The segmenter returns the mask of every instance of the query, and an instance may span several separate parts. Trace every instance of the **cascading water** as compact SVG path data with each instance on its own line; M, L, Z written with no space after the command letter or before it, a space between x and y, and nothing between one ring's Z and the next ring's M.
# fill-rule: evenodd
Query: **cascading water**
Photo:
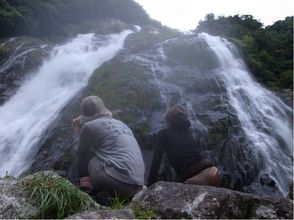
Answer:
M176 94L181 99L177 102L186 106L192 117L192 128L197 128L203 131L207 130L200 122L197 118L195 113L192 107L192 105L187 98L184 93L184 88L180 86L175 83L170 82L169 78L173 76L174 69L169 67L165 62L166 62L168 58L165 53L164 48L165 45L170 43L174 39L168 39L158 44L147 53L140 53L127 57L127 61L132 61L138 63L143 66L146 66L150 70L153 77L155 83L159 90L160 98L162 104L165 108L164 111L169 107L174 104L175 104L173 98L171 94ZM162 123L162 120L157 120L161 123ZM159 116L162 118L162 115Z
M251 147L256 154L255 156L260 162L260 173L267 173L273 178L285 196L288 191L293 175L293 137L292 110L287 106L277 97L271 92L261 86L253 80L242 60L235 57L232 51L236 50L233 45L224 39L218 37L214 37L204 33L198 35L206 41L210 48L216 55L219 61L220 66L217 72L220 81L224 83L228 96L230 104L235 110L245 134L251 143Z
M269 174L284 195L288 192L290 183L292 179L293 152L292 147L293 142L292 131L292 110L271 92L258 84L252 77L239 56L235 56L238 51L232 44L223 39L205 34L190 34L173 38L157 43L147 50L141 51L125 58L129 62L133 62L142 66L142 71L153 79L153 84L158 87L161 103L164 108L176 103L180 103L186 106L190 113L193 129L201 143L197 147L201 149L204 155L215 161L229 180L229 187L240 190L250 190L265 194L272 193L256 185L259 181L259 177L264 174ZM153 114L151 126L155 131L165 125L161 112L160 116Z
M94 70L104 62L112 58L123 46L124 40L132 31L124 31L119 34L100 37L93 34L78 35L75 39L61 46L55 47L51 54L50 58L44 62L37 73L32 77L24 82L15 95L0 107L0 154L1 158L0 165L0 176L5 175L7 171L9 175L18 176L29 168L38 149L38 143L49 125L58 115L59 112L66 103L86 85L91 74Z

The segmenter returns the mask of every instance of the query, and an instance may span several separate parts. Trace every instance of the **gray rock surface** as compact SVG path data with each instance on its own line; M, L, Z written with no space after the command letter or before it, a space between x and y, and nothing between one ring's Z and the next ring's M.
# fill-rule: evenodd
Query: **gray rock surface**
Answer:
M152 210L163 218L198 218L203 219L226 218L240 218L245 219L252 218L281 219L279 218L293 219L293 201L280 197L273 197L257 195L239 192L224 188L220 188L205 186L198 186L178 183L158 182L149 188L138 193L133 199L132 203L141 203L143 208L148 210Z
M38 172L34 174L26 176L22 178L16 178L10 177L0 178L0 219L28 219L35 218L40 215L41 211L41 206L40 202L36 202L35 197L31 198L31 193L26 189L25 182L35 177L40 174L51 177L58 178L62 178L56 173L52 171L41 171L43 172ZM84 209L83 210L103 209L107 208L101 206L94 201L89 198L89 204L91 201L91 205ZM76 207L71 207L71 214L75 210L80 210ZM47 179L42 179L38 177L40 181L44 182ZM43 187L47 187L45 184ZM51 201L54 205L54 201ZM46 217L50 219L50 216ZM55 183L60 183L59 181ZM60 185L55 185L58 187ZM40 188L37 189L40 190Z
M208 159L218 166L224 176L223 186L231 189L274 196L281 193L275 188L261 183L257 180L263 172L262 168L264 160L259 157L268 157L256 148L253 141L245 134L233 105L229 104L229 99L224 82L218 74L219 63L217 58L203 39L193 35L183 35L167 28L155 27L151 26L142 27L142 30L126 37L124 48L113 58L95 70L86 88L69 102L60 113L58 118L50 126L40 142L40 147L30 172L42 169L49 169L62 170L72 182L77 180L77 171L71 151L76 139L71 125L72 119L79 114L79 103L82 98L89 95L98 95L104 100L107 107L116 112L115 117L127 123L133 131L143 151L146 164L146 177L150 166L153 143L148 138L165 126L164 113L167 107L177 103L187 106L192 124L192 131L199 144L202 156ZM260 128L264 124L261 117L257 120L252 120L264 135L274 138L279 136L272 127L273 123L268 122L267 127ZM173 173L165 161L158 176L158 180L171 181L175 180ZM285 146L280 145L278 149L289 149ZM276 143L283 144L278 138ZM289 117L293 115L289 110ZM282 185L276 182L277 186Z
M31 204L29 200L29 195L24 192L20 184L16 179L10 178L4 178L0 180L0 219L12 219L27 218L31 218L37 215L39 211L36 207Z
M130 209L123 209L119 210L101 210L91 211L87 211L77 214L70 216L67 218L65 219L134 219L135 217L133 211Z

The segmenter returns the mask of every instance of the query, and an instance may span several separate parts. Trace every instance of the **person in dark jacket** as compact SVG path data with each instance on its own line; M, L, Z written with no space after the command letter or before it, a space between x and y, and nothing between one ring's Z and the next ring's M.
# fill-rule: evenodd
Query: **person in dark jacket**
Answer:
M186 109L181 105L177 104L166 111L165 119L167 123L167 128L162 129L158 134L154 153L147 184L149 185L153 184L156 180L163 155L165 153L171 165L174 169L178 176L178 181L189 184L202 185L220 186L221 182L220 173L217 167L216 167L209 161L203 158L197 149L197 144L189 130L190 126L191 126Z
M81 104L81 116L73 120L76 132L80 130L80 136L77 149L78 163L78 168L80 176L80 186L98 192L104 191L113 196L117 195L130 196L140 190L144 184L144 178L145 166L143 160L141 151L137 142L130 128L122 122L113 118L111 113L104 105L103 100L96 96L91 96L84 98Z

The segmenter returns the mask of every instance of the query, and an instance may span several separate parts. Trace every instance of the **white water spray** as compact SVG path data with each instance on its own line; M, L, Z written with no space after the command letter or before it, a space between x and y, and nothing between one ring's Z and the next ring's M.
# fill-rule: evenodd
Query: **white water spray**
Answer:
M223 39L205 34L200 34L200 37L204 39L217 56L220 63L220 69L217 71L221 80L224 82L226 88L230 103L236 111L242 127L247 137L251 142L251 148L255 151L258 158L262 163L260 169L261 173L268 173L274 179L278 186L282 191L285 196L288 191L293 175L293 139L292 110L287 106L277 97L273 93L262 87L251 77L245 65L241 59L236 59L231 51L235 47L230 43Z
M4 176L7 171L9 175L18 176L29 168L38 149L38 143L46 131L51 122L57 117L59 112L72 97L86 85L92 72L103 63L113 57L123 46L124 40L131 31L124 31L119 34L105 37L101 40L93 34L78 35L75 39L61 46L57 46L52 52L50 58L42 65L37 73L32 78L25 81L14 96L9 99L0 109L0 154L1 158L0 165L0 176Z

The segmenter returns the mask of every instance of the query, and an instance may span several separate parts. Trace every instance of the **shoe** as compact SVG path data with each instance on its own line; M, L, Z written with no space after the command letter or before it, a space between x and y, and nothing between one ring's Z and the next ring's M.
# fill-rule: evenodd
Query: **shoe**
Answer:
M111 206L112 200L111 196L109 195L110 194L104 191L100 191L102 192L95 193L97 194L93 196L93 199L98 203L105 206L109 206L107 207Z

